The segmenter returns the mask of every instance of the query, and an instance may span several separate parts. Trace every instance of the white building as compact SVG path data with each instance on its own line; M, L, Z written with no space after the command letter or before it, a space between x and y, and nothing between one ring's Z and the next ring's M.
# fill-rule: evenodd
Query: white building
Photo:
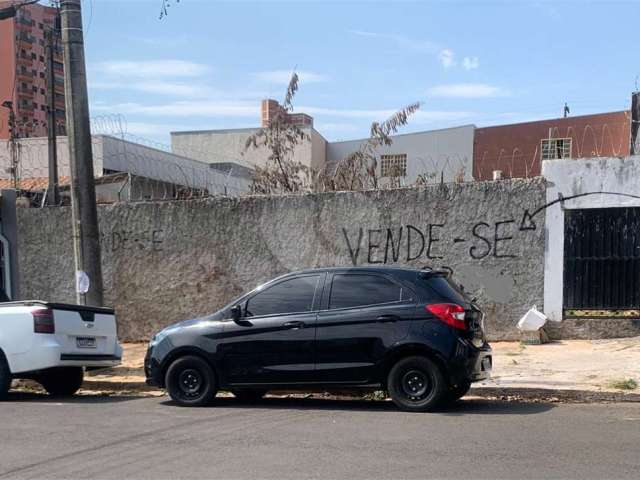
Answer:
M459 127L396 135L392 136L393 144L389 146L381 146L377 151L379 156L378 175L382 178L400 173L400 185L412 185L420 177L429 182L472 181L474 125L467 125ZM270 153L265 147L245 149L247 138L258 130L255 128L171 132L172 152L206 162L234 162L250 168L265 165ZM288 122L296 124L308 135L309 139L298 144L294 152L294 159L316 171L333 171L340 161L358 150L368 139L360 139L328 143L313 127L313 120L309 115L284 113ZM262 100L262 127L266 126L280 107L275 100Z
M390 146L379 146L378 151L379 156L378 173L380 177L385 178L397 172L401 173L401 184L410 185L416 182L419 176L423 175L427 181L437 181L452 182L458 180L473 181L472 173L474 126L468 125L459 127L396 135L392 136L393 142ZM342 160L350 154L358 150L367 139L354 140L328 143L326 157L328 163L333 169Z
M213 194L239 195L248 191L251 180L250 171L239 165L232 164L214 165L168 152L107 135L93 135L92 140L92 148L94 173L100 185L113 183L107 177L118 174L116 184L122 183L119 199L171 198L176 195L176 189L197 189ZM44 180L48 177L48 147L47 138L25 138L19 140L16 149L17 167L17 177L24 182L37 179ZM58 137L57 144L58 174L63 186L70 175L68 142L66 137ZM13 179L11 166L12 160L11 146L3 141L0 145L0 179Z

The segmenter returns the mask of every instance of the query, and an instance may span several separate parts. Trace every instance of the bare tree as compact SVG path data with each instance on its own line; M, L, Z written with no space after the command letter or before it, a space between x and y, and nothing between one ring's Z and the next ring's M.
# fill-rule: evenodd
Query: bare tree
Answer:
M168 10L171 6L172 0L162 0L159 18L162 19L168 15L169 10ZM179 0L174 0L175 3L179 3L181 1Z
M381 123L373 122L370 131L370 137L363 143L357 151L351 153L338 164L334 173L325 172L320 181L322 190L355 190L371 188L375 189L379 188L378 168L378 148L383 145L388 146L393 143L391 136L396 133L400 127L406 125L410 116L420 108L420 103L416 102L403 108ZM389 172L393 175L399 176L399 171Z
M289 121L288 115L293 109L292 101L298 88L298 75L294 72L291 77L283 103L278 109L267 125L248 137L245 144L244 154L248 149L266 148L270 153L265 166L256 166L252 186L252 192L264 194L291 193L304 191L310 188L312 173L309 167L294 159L294 152L297 145L306 141L310 141L310 137L299 127Z

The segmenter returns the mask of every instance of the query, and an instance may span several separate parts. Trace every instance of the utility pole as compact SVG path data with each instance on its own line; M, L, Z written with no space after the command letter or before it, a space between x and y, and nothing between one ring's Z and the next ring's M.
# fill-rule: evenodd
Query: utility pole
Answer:
M80 304L98 306L103 305L103 288L101 264L100 241L95 191L89 114L81 10L81 0L60 0L60 7L64 68L66 115L66 123L70 157L71 195L77 300Z
M58 184L57 151L57 131L55 108L55 86L54 63L54 57L56 38L57 32L53 29L46 31L47 41L47 79L48 101L47 121L48 141L48 162L49 180L47 194L47 205L59 205Z
M636 91L632 94L631 117L631 134L630 155L636 155L640 154L640 137L639 133L640 129L640 91Z
M1 106L9 110L8 116L9 136L9 144L11 155L11 163L10 172L12 176L14 190L18 190L19 185L18 172L18 165L19 161L18 154L18 146L16 130L16 119L12 101L7 100L3 102Z

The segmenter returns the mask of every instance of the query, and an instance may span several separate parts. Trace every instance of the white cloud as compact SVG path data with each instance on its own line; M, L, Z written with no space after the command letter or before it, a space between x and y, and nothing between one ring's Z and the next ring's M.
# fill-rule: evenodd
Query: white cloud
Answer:
M455 66L456 62L454 58L454 52L449 49L443 49L438 53L438 58L440 62L445 69Z
M188 97L204 96L210 91L206 86L194 84L188 84L168 81L156 80L158 81L124 82L115 81L111 82L107 81L89 82L89 88L95 90L128 90L165 95Z
M149 77L166 77L171 78L198 77L210 73L211 69L208 65L188 61L167 59L168 60L136 61L111 61L99 62L92 65L92 69L100 73L116 77L132 78Z
M134 102L114 104L108 104L100 103L94 104L92 110L104 113L113 113L139 115L147 115L185 117L197 116L202 117L214 117L218 116L235 117L242 117L253 118L257 124L260 113L260 106L259 102L253 101L242 101L238 102L226 101L177 101L163 104L147 105Z
M479 68L479 59L476 55L472 57L464 57L462 64L463 68L468 71L471 70Z
M357 119L371 121L383 121L393 115L397 111L392 109L332 109L319 107L301 106L298 110L313 115L340 118ZM424 123L432 123L442 121L453 121L473 117L476 113L467 111L449 111L420 109L410 117L409 124L413 122Z
M254 73L253 76L259 80L265 82L286 85L289 83L293 72L285 70L276 70L272 71L267 71ZM327 76L313 72L303 71L297 71L300 83L314 83L325 82L329 80Z
M433 97L456 98L484 98L509 96L510 92L500 87L478 83L459 83L457 84L450 84L438 85L430 88L427 92L428 96Z

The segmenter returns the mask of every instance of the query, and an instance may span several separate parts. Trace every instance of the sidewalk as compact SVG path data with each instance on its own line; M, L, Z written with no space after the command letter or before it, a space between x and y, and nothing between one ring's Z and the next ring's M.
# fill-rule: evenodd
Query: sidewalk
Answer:
M496 342L492 344L494 351L493 379L475 384L470 394L474 396L559 401L640 401L640 387L634 388L634 381L640 383L640 337L612 340L579 340L559 341L542 345L524 345L518 342ZM117 394L124 393L135 393L149 395L162 395L159 391L144 384L143 360L147 344L124 344L123 364L116 368L87 375L84 386L85 391Z

